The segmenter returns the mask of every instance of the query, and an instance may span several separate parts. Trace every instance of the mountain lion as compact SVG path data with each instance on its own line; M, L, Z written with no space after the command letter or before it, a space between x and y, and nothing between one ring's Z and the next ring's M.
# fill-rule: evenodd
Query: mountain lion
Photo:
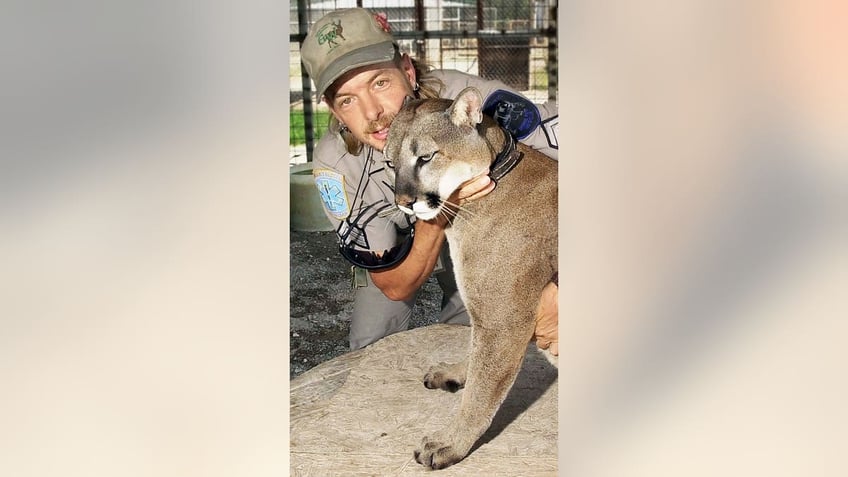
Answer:
M516 378L534 330L534 312L543 288L557 272L557 162L516 141L489 117L482 114L482 97L475 88L465 88L454 101L438 99L408 101L393 121L384 152L388 167L395 178L396 203L401 210L422 220L432 219L439 214L447 214L452 220L446 231L459 290L469 313L472 325L470 354L464 362L434 366L423 380L427 388L454 391L464 386L459 413L444 430L424 439L414 455L418 463L436 469L447 467L463 459L488 427ZM457 205L444 202L464 181L488 171L497 184L495 190L480 199Z

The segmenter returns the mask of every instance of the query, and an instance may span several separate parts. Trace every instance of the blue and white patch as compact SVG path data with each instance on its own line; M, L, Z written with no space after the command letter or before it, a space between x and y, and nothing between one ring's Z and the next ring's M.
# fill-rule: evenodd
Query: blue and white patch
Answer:
M496 90L487 97L483 107L483 113L493 117L502 127L508 131L518 140L524 139L538 127L541 121L541 116L537 106L527 98L507 90Z
M344 184L344 176L338 172L328 169L316 169L313 172L315 182L320 194L324 206L330 215L340 220L347 218L350 213L350 206L346 194Z

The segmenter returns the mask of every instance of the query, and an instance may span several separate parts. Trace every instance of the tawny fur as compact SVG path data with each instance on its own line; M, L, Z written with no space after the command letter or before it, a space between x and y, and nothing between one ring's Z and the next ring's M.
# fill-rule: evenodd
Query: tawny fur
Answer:
M462 363L435 366L425 377L425 386L453 391L464 385L459 413L446 428L423 440L414 455L419 463L436 469L446 467L463 459L490 424L516 378L534 329L534 312L543 288L557 270L557 165L554 160L519 143L517 147L524 157L516 167L499 181L494 191L480 199L465 203L446 231L459 290L471 317L472 337L469 358ZM394 170L397 204L426 217L432 214L426 205L435 194L443 201L463 182L483 172L489 167L504 143L504 131L491 119L480 114L481 98L476 89L466 88L455 101L437 99L412 101L405 105L392 124L385 152Z

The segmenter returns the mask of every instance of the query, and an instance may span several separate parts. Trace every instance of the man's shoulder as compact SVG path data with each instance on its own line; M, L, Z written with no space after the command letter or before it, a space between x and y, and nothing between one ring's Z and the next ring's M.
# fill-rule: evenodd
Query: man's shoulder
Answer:
M450 69L435 69L426 73L436 77L444 82L469 81L474 78L480 79L480 77L456 70Z
M313 153L313 158L314 168L327 168L336 169L345 162L344 159L348 154L342 142L331 133L326 133L316 144Z
M348 177L349 181L360 176L365 159L364 155L355 155L351 154L347 151L343 141L339 138L329 133L319 140L313 152L313 170L316 174L322 170L324 171L329 170Z
M558 113L556 102L550 102L540 106L524 95L498 80L490 80L474 75L454 70L435 70L430 72L445 84L440 93L441 98L454 99L466 87L473 86L479 90L483 98L483 112L492 117L503 127L509 131L518 139L552 157L556 157L558 146L557 134L558 126Z
M506 85L500 81L487 79L479 76L455 70L444 69L442 70L434 70L429 73L438 79L445 85L440 94L441 98L454 99L464 88L472 86L479 90L484 99L496 91L508 89Z

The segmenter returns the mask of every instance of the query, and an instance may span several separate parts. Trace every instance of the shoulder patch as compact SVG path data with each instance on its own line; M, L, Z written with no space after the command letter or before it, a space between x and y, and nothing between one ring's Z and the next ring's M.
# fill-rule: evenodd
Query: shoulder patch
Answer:
M483 107L483 113L493 117L501 126L512 134L518 140L524 139L540 125L541 117L538 108L533 102L526 98L510 91L498 89L487 97Z
M315 183L319 191L324 206L329 213L334 217L340 220L347 218L350 213L350 206L347 197L344 185L344 175L330 169L315 169L313 173Z

